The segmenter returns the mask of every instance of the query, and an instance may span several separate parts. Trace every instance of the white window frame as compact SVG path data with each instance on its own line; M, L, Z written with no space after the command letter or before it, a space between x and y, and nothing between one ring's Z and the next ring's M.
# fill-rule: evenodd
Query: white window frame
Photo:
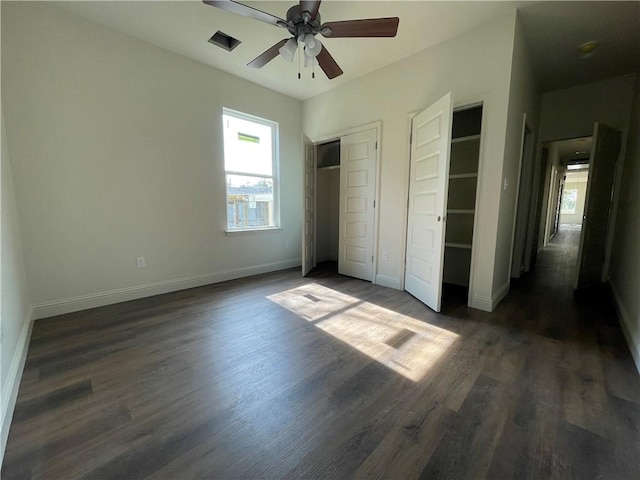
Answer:
M225 211L225 232L230 235L257 232L279 230L281 229L280 213L280 204L279 139L279 126L278 122L273 121L235 110L223 106L223 144L224 142L224 130L226 127L224 120L225 115L270 127L271 131L272 161L273 203L273 225L261 227L255 226L229 229L228 207L227 175L237 175L261 178L268 177L268 175L260 175L252 173L226 169L226 158L224 159L225 165L225 197L224 201Z

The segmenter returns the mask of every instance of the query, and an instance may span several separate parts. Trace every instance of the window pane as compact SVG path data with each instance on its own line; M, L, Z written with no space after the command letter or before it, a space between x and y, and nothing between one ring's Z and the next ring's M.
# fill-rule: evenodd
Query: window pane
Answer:
M224 129L225 170L260 175L273 175L272 127L229 115L223 115Z
M235 175L227 175L227 226L229 230L251 227L266 227L275 226L274 220L273 191L273 179L269 177L254 177Z
M576 207L578 191L577 189L564 189L561 204L561 214L576 214Z

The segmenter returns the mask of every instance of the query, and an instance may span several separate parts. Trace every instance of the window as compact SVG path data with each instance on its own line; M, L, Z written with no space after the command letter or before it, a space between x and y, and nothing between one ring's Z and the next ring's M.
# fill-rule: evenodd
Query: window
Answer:
M273 228L279 226L278 183L278 123L234 111L224 108L223 113L224 147L226 186L227 218L227 230L231 231Z
M578 191L577 189L564 189L563 192L561 206L561 214L576 214L576 207Z

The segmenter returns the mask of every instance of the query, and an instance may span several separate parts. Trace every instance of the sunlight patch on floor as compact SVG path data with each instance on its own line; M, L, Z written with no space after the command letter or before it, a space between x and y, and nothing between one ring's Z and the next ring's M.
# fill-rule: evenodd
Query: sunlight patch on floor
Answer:
M270 300L313 323L319 328L353 347L396 372L416 382L421 380L424 376L456 340L458 335L449 331L405 315L336 291L315 283L267 296Z

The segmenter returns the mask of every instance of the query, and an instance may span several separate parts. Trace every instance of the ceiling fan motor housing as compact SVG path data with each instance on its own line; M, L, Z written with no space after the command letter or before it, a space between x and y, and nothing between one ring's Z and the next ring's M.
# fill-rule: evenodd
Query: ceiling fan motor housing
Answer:
M287 29L291 34L297 38L309 34L315 35L322 32L321 17L319 11L312 20L310 12L302 11L301 10L299 5L295 5L287 11L286 22L278 22L278 25Z

